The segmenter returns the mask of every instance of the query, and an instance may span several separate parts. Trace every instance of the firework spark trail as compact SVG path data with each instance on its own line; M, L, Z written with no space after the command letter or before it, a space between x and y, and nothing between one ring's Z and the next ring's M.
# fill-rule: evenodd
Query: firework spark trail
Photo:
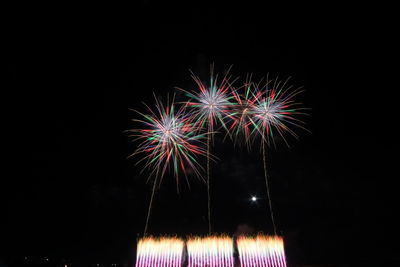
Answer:
M210 140L211 136L209 134L207 137L207 176L207 182L206 180L207 186L207 191L208 209L208 222L209 234L211 234L211 229L212 231L211 224L211 207L210 188L210 155L209 157L210 149Z
M176 111L174 101L164 106L156 97L156 109L155 111L148 107L149 114L145 114L135 111L144 118L140 120L137 119L133 120L143 124L146 128L130 130L131 136L136 138L140 143L135 151L131 156L139 154L144 154L143 158L136 163L144 161L146 162L144 169L150 169L150 173L149 178L155 176L144 233L146 235L155 191L157 183L161 183L163 177L167 170L172 166L176 181L178 192L179 190L179 174L182 173L186 176L186 170L191 169L198 177L202 177L200 171L202 168L197 161L197 157L206 155L210 157L209 153L202 148L202 140L207 134L199 133L197 127L190 116L186 114L184 108L182 107Z
M184 241L180 239L176 238L161 238L157 239L152 237L140 239L137 246L136 267L182 267L182 261L184 245Z
M217 74L214 78L213 69L213 64L210 71L210 82L208 86L203 83L200 78L193 74L191 75L196 84L197 84L198 90L188 91L180 88L176 88L186 93L189 100L185 103L187 107L191 109L191 114L196 123L199 127L199 129L206 130L208 134L207 147L207 183L208 205L208 217L209 235L211 232L211 216L210 183L210 142L214 135L217 123L220 123L222 127L226 130L227 134L230 134L226 124L226 119L232 116L231 108L234 104L233 97L231 93L231 85L235 80L231 81L231 77L228 77L229 69L219 84Z
M286 262L284 250L284 246L283 239L277 236L264 236L260 235L254 238L252 237L239 237L237 240L237 244L239 253L240 267L286 267Z
M157 183L157 177L156 177L153 183L152 193L151 194L150 201L147 214L145 226L144 231L144 236L146 236L147 232L148 225L150 217L152 205L153 205L153 202L155 190Z
M271 220L273 225L274 234L277 235L276 227L273 210L270 192L269 180L268 177L267 165L266 156L266 144L264 141L262 144L262 151L263 163L264 175L265 179L266 187L268 202L269 207L270 211Z
M233 240L228 237L220 237L212 236L203 238L197 237L190 238L187 242L188 260L188 267L234 267L233 244Z

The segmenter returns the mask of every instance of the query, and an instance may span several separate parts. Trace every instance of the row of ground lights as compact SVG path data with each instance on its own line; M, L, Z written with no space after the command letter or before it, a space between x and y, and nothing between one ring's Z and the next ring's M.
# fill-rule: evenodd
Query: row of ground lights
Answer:
M234 258L233 239L226 236L212 236L210 237L190 237L186 243L187 253L187 267L234 267ZM239 259L241 267L286 267L283 239L281 237L259 235L256 237L239 237L237 240L237 246L239 254ZM182 239L176 238L150 238L139 239L137 251L136 267L182 267L183 265L185 243Z

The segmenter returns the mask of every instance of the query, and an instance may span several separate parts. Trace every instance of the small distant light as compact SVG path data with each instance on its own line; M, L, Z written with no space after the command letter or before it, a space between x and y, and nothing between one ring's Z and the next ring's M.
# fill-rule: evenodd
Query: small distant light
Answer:
M251 196L251 201L256 202L257 201L257 197L253 196L252 198Z

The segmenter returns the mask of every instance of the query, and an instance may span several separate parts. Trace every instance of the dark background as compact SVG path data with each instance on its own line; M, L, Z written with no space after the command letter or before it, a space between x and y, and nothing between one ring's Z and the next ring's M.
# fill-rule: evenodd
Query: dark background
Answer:
M249 72L257 79L267 75L284 79L291 77L291 83L307 90L297 99L311 109L309 117L302 117L311 133L296 129L300 140L288 136L290 149L281 140L268 152L273 204L279 233L285 237L287 258L292 265L399 262L397 203L395 183L396 176L387 171L383 140L389 125L381 120L385 98L390 98L375 80L385 80L377 74L381 67L377 62L385 49L383 39L377 35L370 17L360 18L339 9L330 16L322 11L307 23L301 21L309 15L300 13L297 18L279 8L277 20L255 7L232 11L223 6L190 7L184 12L169 6L168 11L152 2L144 1L125 14L87 9L49 15L20 16L12 20L8 67L9 97L2 98L7 107L5 114L11 120L12 150L8 156L17 164L2 178L1 195L2 199L1 258L5 266L49 261L82 264L104 263L133 264L136 240L143 232L151 185L146 183L147 174L140 175L141 166L126 158L135 148L124 131L135 126L130 120L136 116L130 109L144 110L142 102L153 104L153 92L165 99L168 93L172 95L175 86L189 89L195 86L189 75L189 68L206 81L210 64L214 62L217 71L221 72L233 65L231 73L242 78ZM217 137L213 151L221 159L212 166L212 217L214 232L233 234L246 226L256 232L273 233L267 212L261 156L257 148L249 152ZM179 195L172 176L166 176L156 195L149 231L154 234L177 234L182 236L207 233L207 194L205 184L190 176L190 190L182 179ZM283 27L282 20L294 19L287 29ZM260 198L255 205L249 199L254 195ZM259 19L249 24L248 17Z

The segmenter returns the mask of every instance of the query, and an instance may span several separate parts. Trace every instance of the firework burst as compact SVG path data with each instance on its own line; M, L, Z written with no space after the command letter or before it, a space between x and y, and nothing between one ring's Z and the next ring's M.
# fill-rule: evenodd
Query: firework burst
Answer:
M191 169L197 176L201 177L201 167L196 160L200 156L205 155L206 151L202 147L202 140L207 134L200 134L191 116L187 115L182 107L177 110L173 101L165 106L158 100L156 99L155 111L147 106L149 114L145 114L135 111L144 118L133 120L143 124L145 128L131 130L132 136L141 141L138 147L132 155L141 154L145 155L139 162L145 161L145 169L150 169L152 175L163 177L166 171L171 167L178 182L178 178L180 173L186 174L187 169Z
M295 102L294 97L303 91L299 88L294 90L292 86L287 86L288 79L283 82L276 80L278 79L270 80L267 79L265 84L262 88L260 84L254 84L254 89L253 93L254 97L254 101L250 111L251 115L251 122L253 126L253 133L258 133L261 137L263 143L269 144L274 141L276 133L288 144L284 134L286 132L297 138L297 134L290 127L297 127L306 129L302 126L303 122L296 118L297 115L306 114L302 112L305 109L300 107L300 103Z
M178 88L180 90L184 91L189 99L186 104L191 110L191 114L193 118L199 126L199 129L206 129L209 133L213 134L218 122L226 129L226 119L231 116L231 109L234 104L233 100L233 96L231 93L231 79L226 75L223 77L221 82L218 81L218 74L214 78L213 72L213 68L211 68L210 82L208 86L200 80L200 78L192 73L192 77L198 88L198 90L189 91ZM229 73L228 69L227 73Z
M233 106L233 111L231 116L232 122L229 129L231 135L235 137L235 141L240 140L242 136L249 149L256 136L261 136L261 140L267 144L270 145L277 133L287 143L283 133L287 132L297 138L297 134L291 129L291 126L303 128L303 122L295 118L297 114L306 114L302 112L303 108L299 108L300 103L294 102L294 97L302 91L298 89L291 90L292 86L286 86L288 80L281 82L277 80L266 80L265 85L261 86L262 82L257 83L251 82L251 75L241 88L233 91L233 95L236 103Z

